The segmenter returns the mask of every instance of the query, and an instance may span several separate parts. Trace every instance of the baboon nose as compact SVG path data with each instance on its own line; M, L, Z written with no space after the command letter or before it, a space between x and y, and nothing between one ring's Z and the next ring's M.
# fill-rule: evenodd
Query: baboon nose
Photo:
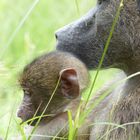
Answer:
M63 28L58 29L55 33L55 36L56 40L65 40L67 37L69 30L69 26L66 26Z

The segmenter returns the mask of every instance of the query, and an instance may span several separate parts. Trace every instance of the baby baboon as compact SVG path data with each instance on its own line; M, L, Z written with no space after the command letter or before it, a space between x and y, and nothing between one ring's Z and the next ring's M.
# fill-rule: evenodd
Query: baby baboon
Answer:
M67 111L68 109L72 111L72 115L74 116L76 112L79 105L82 90L88 85L89 79L87 70L85 66L81 61L70 54L57 51L46 54L36 59L24 68L22 75L21 73L20 82L21 86L24 92L24 95L22 103L18 112L18 115L22 120L24 122L34 117L34 113L36 116L40 116L44 110L45 110L44 115L52 114L52 116L47 116L42 118L37 129L35 133L36 134L47 136L45 137L33 136L32 139L35 140L49 140L53 138L48 136L54 136L64 127L58 136L62 136L66 133L68 128L66 124L68 123ZM84 133L88 133L88 128L85 129L82 126L82 130L79 131L78 137L77 135L77 140L87 140L87 136L80 136L81 131L84 129ZM59 84L51 101L48 106L46 110L45 109L54 91L56 85L60 78ZM28 123L34 126L37 123L38 119L37 119L32 122Z

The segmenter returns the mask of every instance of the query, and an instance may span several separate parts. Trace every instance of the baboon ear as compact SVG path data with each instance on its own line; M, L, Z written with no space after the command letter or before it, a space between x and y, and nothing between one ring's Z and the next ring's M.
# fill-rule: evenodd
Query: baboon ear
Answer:
M140 12L140 0L137 0L138 9Z
M79 95L80 90L79 85L77 74L76 70L72 68L67 68L69 69L65 69L60 72L60 92L64 97L72 99L78 97Z

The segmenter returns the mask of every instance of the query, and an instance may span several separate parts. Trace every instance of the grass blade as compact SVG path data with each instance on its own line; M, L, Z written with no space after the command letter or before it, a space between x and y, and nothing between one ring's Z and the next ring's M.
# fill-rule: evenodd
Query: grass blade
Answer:
M14 111L14 107L13 107L10 117L9 124L8 122L8 126L4 140L7 140L8 139L8 135L10 128L10 124L11 124Z
M17 34L22 27L29 16L34 9L37 4L38 4L40 0L35 0L31 5L31 6L23 18L19 23L17 27L14 32L13 32L6 45L6 47L5 45L1 52L1 56L0 59L4 56L5 52L7 49L11 44Z

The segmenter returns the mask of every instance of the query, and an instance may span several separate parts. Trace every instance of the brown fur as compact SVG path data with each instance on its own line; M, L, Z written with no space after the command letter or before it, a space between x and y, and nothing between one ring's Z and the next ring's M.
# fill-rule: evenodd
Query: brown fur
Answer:
M44 115L48 114L53 114L53 116L52 117L48 117L42 118L36 131L33 135L42 135L46 136L46 137L41 136L43 137L33 136L31 140L49 140L53 138L47 137L47 136L54 136L63 128L62 132L60 132L58 136L60 137L67 133L68 131L68 121L67 110L71 110L73 118L74 117L75 117L76 112L80 102L81 93L83 89L85 89L89 82L89 79L87 70L84 64L72 55L68 53L58 52L60 51L57 51L41 56L26 66L21 75L20 80L21 87L23 88L24 92L24 96L23 101L19 110L18 115L23 121L24 122L32 118L39 106L40 106L36 116L42 115L41 114L49 101L50 98L53 92L60 76L60 78L63 78L61 77L67 78L68 74L72 74L70 73L65 74L67 75L63 75L63 72L70 69L73 69L69 71L74 72L75 77L70 77L70 80L74 81L70 84L70 88L66 89L68 85L69 81L64 80L62 79L61 80L55 94L48 107L44 114ZM61 93L61 88L63 88L63 91L71 89L71 84L76 87L79 86L79 91L76 88L76 92L79 92L80 92L80 95L76 93L75 93L74 97L72 92L71 94L71 98L70 98L64 94ZM86 140L88 136L79 136L82 134L81 131L87 133L89 132L89 128L85 128L83 127L78 133L77 140ZM36 120L32 122L32 125L35 125L37 120ZM79 82L76 84L77 80Z

